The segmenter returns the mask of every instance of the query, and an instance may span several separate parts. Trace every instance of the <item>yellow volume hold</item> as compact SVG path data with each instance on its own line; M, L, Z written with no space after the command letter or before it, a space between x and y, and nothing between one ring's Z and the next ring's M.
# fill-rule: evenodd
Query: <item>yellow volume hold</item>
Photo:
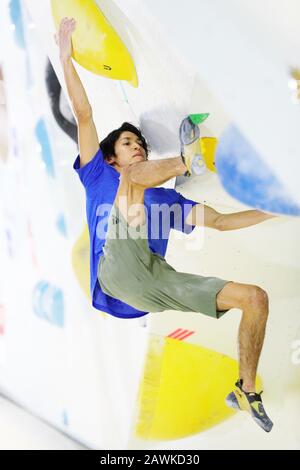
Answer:
M238 365L237 361L225 355L197 344L193 344L171 338L152 335L149 339L148 350L145 358L145 362L138 393L133 434L135 438L147 440L169 440L182 438L205 431L220 423L234 415L235 411L225 405L225 397L235 388L234 384L238 377ZM261 385L261 379L257 379L257 387Z
M200 145L201 153L203 156L207 167L210 171L215 172L216 172L215 160L216 150L218 142L217 138L211 137L202 137L204 138L200 138Z
M120 38L103 14L97 5L94 0L51 0L52 12L53 17L57 30L63 17L75 18L77 24L76 29L72 35L73 57L81 66L97 75L101 75L107 78L119 80L127 80L133 87L138 87L138 79L134 63L130 54Z

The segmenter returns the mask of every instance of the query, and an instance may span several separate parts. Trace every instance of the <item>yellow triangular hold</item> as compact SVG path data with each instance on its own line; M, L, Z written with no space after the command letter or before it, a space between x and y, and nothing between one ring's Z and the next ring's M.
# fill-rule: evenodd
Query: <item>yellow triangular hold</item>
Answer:
M143 375L139 390L135 427L135 437L147 440L168 440L182 438L206 430L228 418L236 413L225 405L225 398L233 389L238 376L238 365L237 361L215 351L196 345L170 338L152 336L150 340Z
M67 17L75 18L77 25L72 37L73 51L73 57L81 66L94 73L108 78L127 81L135 87L138 87L138 79L133 61L127 49L118 35L103 14L97 5L94 0L51 0L52 12L56 28L58 28L62 18Z
M200 144L201 154L204 158L207 168L211 171L216 172L215 161L216 147L217 149L218 140L214 137L203 137L201 138L200 139Z

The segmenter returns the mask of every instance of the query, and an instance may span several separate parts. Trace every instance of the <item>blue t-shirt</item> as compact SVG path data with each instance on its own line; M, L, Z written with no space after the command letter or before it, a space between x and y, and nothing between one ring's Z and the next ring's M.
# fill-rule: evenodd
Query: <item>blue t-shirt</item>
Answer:
M107 227L108 217L116 196L119 184L120 173L104 160L100 147L98 151L90 162L80 168L80 157L78 156L73 166L85 188L86 196L86 209L90 240L90 286L92 298L92 303L95 308L121 318L131 318L143 316L148 313L140 311L119 300L106 295L101 289L97 276L98 272L98 265L103 252ZM148 242L150 250L163 256L166 252L170 229L173 228L190 234L195 227L185 223L185 219L192 208L197 202L185 198L173 189L159 188L150 188L145 190L144 202L148 218ZM160 211L160 207L171 208L174 204L182 210L178 211ZM157 223L152 226L151 221L153 214L159 215ZM170 222L162 224L162 219L167 212ZM157 207L159 211L152 211Z

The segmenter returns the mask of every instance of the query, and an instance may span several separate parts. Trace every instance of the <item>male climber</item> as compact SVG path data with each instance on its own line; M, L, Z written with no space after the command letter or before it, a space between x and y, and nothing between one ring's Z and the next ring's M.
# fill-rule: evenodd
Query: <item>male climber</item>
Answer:
M85 188L87 217L90 239L90 258L92 302L94 307L120 318L133 318L145 315L149 312L160 312L167 310L192 311L219 318L230 309L237 308L242 310L238 341L239 349L239 379L236 384L236 389L228 395L226 402L230 407L248 411L254 419L268 433L273 425L265 412L260 394L256 393L255 382L258 363L263 343L268 315L268 294L257 285L243 284L222 279L176 272L164 259L171 227L189 234L195 226L200 225L223 231L239 229L260 223L273 216L254 210L243 211L238 213L222 214L210 207L185 198L174 190L156 187L172 178L193 172L195 156L188 140L182 147L182 155L171 158L148 161L148 149L146 141L139 129L128 123L113 131L99 144L97 132L93 119L92 109L85 91L72 62L72 34L76 28L75 19L63 18L57 37L61 62L68 91L77 121L80 153L73 166ZM170 211L163 211L163 217L157 217L157 212L162 205Z

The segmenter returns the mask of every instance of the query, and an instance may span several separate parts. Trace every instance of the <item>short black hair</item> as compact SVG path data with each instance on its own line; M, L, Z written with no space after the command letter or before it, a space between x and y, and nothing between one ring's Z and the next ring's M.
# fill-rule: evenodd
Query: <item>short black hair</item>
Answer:
M145 138L142 134L139 128L128 122L124 122L121 127L112 131L107 137L100 142L100 147L103 153L104 159L108 160L111 156L115 155L115 144L118 139L122 133L127 131L133 133L140 139L142 143L142 147L143 147L146 153L146 157L148 158L149 148Z

